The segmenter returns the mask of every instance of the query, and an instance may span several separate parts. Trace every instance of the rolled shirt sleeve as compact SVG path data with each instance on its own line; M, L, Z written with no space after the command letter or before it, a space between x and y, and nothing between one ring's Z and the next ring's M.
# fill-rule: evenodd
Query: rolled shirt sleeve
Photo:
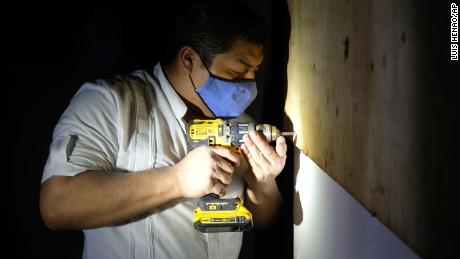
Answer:
M56 175L65 176L74 176L82 172L89 170L99 170L108 171L113 170L116 161L118 148L117 133L117 107L115 99L110 88L102 84L92 83L85 83L75 95L61 117L54 130L48 158L44 170L42 178L42 183L52 176Z

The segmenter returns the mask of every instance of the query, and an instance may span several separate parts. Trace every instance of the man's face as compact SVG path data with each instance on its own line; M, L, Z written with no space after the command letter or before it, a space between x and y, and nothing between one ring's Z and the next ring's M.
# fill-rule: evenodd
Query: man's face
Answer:
M210 72L215 75L223 78L232 80L243 79L255 79L255 75L263 61L263 46L259 44L254 43L239 39L235 40L231 49L227 53L218 54L213 58L211 66L209 68ZM208 78L209 74L203 66L202 73L198 76L197 85L198 86L202 85Z
M255 79L255 75L263 61L263 49L262 45L238 39L234 41L232 49L228 52L216 55L213 60L212 64L210 68L211 72L216 75L228 79Z
M195 66L191 67L191 71L186 69L189 74L187 76L187 80L193 80L186 83L191 84L193 81L193 87L200 87L209 79L209 72L219 77L230 80L247 79L255 79L255 75L263 61L263 45L254 43L239 39L238 39L233 42L232 48L228 52L216 55L213 59L208 71L199 57L194 60L199 60L199 64L194 62ZM192 87L187 87L188 91L190 91L190 96L187 100L199 108L206 117L213 117L213 114L198 95L194 92ZM183 64L187 64L189 60L184 60Z

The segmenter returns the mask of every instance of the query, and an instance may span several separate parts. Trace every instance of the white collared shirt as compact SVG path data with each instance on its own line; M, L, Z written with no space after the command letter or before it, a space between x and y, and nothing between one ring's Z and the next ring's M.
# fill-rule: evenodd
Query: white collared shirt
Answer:
M166 78L159 63L155 66L153 76L145 71L137 71L131 74L84 84L74 96L55 128L49 156L43 172L42 183L53 175L74 176L88 170L117 171L131 173L153 168L157 168L174 165L187 155L189 151L186 138L186 122L182 119L188 108ZM121 225L84 230L85 238L83 258L219 258L238 258L242 240L242 232L205 234L193 229L193 210L196 206L198 200L189 200L164 210ZM244 158L241 165L234 174L232 182L228 188L226 198L238 195L243 198L243 175L247 169ZM251 120L246 114L238 120Z

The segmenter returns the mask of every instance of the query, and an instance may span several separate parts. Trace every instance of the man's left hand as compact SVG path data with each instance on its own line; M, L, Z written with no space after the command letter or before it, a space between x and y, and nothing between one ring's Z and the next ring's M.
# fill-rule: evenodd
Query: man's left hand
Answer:
M280 173L284 167L286 159L287 146L284 137L281 136L277 138L275 148L269 145L259 133L255 131L253 131L243 137L244 143L241 147L243 154L248 162L249 166L249 171L245 178L246 182L253 187L262 187L271 185L275 183L275 179Z

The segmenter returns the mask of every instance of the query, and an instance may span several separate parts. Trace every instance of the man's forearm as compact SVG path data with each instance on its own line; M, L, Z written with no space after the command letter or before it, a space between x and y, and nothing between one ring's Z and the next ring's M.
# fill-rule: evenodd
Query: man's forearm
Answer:
M246 203L248 208L252 213L255 227L260 228L266 227L276 218L281 201L281 195L278 189L277 185L274 180L272 183L261 186L255 187L247 186L246 193L247 199Z
M180 198L180 189L177 185L176 175L172 166L159 169L154 169L133 173L88 171L72 177L60 176L54 176L43 183L40 198L40 205L43 218L49 227L53 229L84 229L112 225L137 217L145 213L165 206Z

